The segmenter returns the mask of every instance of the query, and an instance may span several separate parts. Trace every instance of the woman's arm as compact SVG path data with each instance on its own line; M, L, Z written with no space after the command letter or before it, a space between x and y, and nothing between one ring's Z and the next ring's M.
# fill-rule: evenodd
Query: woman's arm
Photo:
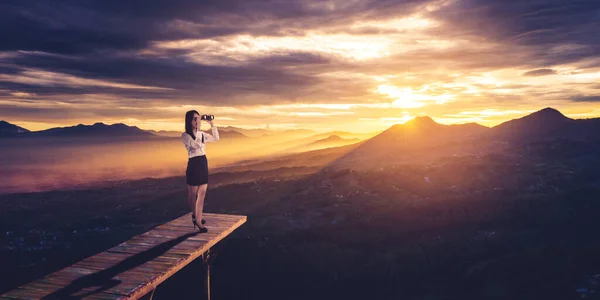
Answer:
M219 140L219 135L217 127L214 125L212 121L207 121L211 126L212 135L210 134L205 133L206 141L209 142L215 142Z

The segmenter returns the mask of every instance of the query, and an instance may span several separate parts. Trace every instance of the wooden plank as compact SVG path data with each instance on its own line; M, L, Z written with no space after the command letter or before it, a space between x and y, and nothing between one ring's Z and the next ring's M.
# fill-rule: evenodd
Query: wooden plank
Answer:
M232 232L246 222L246 217L238 215L228 215L205 213L202 217L208 222L204 225L209 229L209 233L199 234L191 223L191 214L187 214L170 222L158 226L149 231L113 247L30 283L19 287L0 296L1 299L38 299L53 292L63 289L75 291L72 296L84 295L86 299L136 299L145 295L158 285L205 252ZM107 289L96 292L104 283Z
M182 263L178 264L163 274L158 278L155 281L149 282L144 286L130 294L131 297L136 299L144 295L150 291L165 280L177 272L182 268L201 255L209 249L223 238L228 235L244 223L246 222L246 216L238 216L238 222L234 223L231 227L224 231L214 239L208 241L201 249L204 251L199 251L195 253L188 256ZM187 216L181 217L183 218ZM197 235L199 236L203 234Z
M48 296L54 291L43 290L39 290L31 289L27 287L19 287L1 296L0 295L0 299L40 299ZM85 297L85 299L126 299L126 295L119 295L101 292L96 292L93 294ZM93 290L85 291L82 290L79 294L84 294Z

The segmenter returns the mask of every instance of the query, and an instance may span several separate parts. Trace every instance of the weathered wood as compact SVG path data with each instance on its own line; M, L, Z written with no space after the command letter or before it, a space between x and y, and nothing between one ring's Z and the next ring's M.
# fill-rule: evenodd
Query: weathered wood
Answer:
M80 299L138 299L154 289L158 285L188 264L206 252L214 245L245 223L247 217L236 215L225 215L205 213L202 217L207 221L205 225L208 229L208 233L198 234L191 221L191 213L169 222L158 226L147 232L134 237L101 253L87 258L72 265L1 295L0 299L38 299L50 296L57 298L65 298L73 296Z

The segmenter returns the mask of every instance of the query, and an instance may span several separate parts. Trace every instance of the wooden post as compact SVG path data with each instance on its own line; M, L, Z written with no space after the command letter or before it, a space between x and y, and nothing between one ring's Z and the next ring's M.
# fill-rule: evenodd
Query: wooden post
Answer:
M211 254L211 252L209 248L204 254L203 256L205 265L206 265L206 272L205 283L207 294L207 300L209 300L211 299L210 290L210 266L211 260L209 259Z
M207 294L208 300L212 299L211 298L210 291L210 264L211 263L207 264L206 273L206 282Z

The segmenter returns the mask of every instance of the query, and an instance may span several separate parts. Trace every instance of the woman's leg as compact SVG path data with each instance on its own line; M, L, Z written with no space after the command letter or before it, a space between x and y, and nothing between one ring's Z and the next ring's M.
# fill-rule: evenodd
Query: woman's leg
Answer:
M188 204L191 212L194 213L195 213L196 203L196 201L198 197L198 191L200 186L192 186L188 185Z
M202 184L204 185L200 185L197 191L197 199L195 203L196 205L195 209L196 208L195 212L197 220L199 220L199 224L201 219L202 221L202 215L203 211L204 201L207 189L207 184Z

